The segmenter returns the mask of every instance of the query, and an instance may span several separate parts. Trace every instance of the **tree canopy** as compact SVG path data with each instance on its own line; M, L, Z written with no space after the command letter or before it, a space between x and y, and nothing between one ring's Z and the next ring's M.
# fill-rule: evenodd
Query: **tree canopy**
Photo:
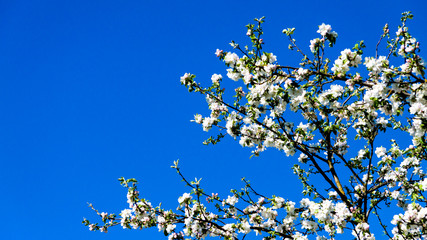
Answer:
M228 135L244 147L251 148L253 156L258 156L268 148L274 148L284 153L294 163L293 170L303 185L304 199L288 199L284 196L265 196L260 189L254 189L246 179L242 179L244 188L231 190L231 194L225 197L204 192L200 179L190 181L181 173L178 160L172 166L191 190L178 198L178 207L174 210L164 209L161 205L155 206L138 191L136 179L119 179L121 184L128 189L127 196L129 207L118 214L102 212L93 208L102 220L98 224L85 219L83 223L91 230L107 232L110 227L120 225L124 228L137 229L156 227L171 239L202 239L208 237L220 237L226 239L242 239L250 235L265 239L332 239L352 235L356 239L380 239L386 237L392 239L427 239L427 201L425 193L427 189L427 179L423 168L427 157L427 87L425 75L426 64L420 55L420 44L410 32L406 22L414 16L409 12L404 12L401 18L401 25L393 31L386 24L375 48L375 56L364 55L365 45L363 41L356 43L352 49L343 49L338 57L330 57L328 51L339 40L339 36L330 25L323 23L318 28L318 38L310 40L308 53L305 47L298 45L293 36L295 28L287 28L282 31L289 41L289 48L302 57L298 66L282 66L275 54L264 51L263 30L264 18L256 19L254 23L246 26L250 45L246 47L231 41L232 51L217 50L215 54L227 67L227 80L220 74L212 74L210 86L197 82L194 74L186 73L179 79L189 92L204 94L210 110L210 116L195 115L193 122L201 124L204 131L214 131L213 136L206 140L204 144L216 144ZM237 81L238 86L232 91L223 87L223 81ZM381 226L383 231L375 230L370 226ZM320 177L322 181L308 181L314 177ZM386 213L391 211L394 215L390 220Z

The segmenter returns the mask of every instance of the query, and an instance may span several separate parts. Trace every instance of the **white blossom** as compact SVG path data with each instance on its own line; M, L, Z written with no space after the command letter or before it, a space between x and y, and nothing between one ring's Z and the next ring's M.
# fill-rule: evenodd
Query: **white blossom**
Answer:
M213 74L211 78L212 82L212 83L217 84L218 84L221 79L222 79L222 75L220 74Z
M318 34L319 32L322 36L326 36L326 34L330 33L332 29L331 26L323 23L320 26L319 24L319 28L317 32Z

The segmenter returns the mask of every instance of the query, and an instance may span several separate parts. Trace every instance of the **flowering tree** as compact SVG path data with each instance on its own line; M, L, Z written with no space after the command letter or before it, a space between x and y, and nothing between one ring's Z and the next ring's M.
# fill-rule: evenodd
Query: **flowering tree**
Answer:
M216 130L215 136L206 140L206 144L215 144L227 135L239 141L240 146L253 148L253 154L257 156L268 148L275 148L290 156L298 155L293 170L303 184L303 193L306 197L296 202L277 196L268 197L256 192L245 179L242 190L232 190L230 195L224 198L214 194L207 194L201 187L199 180L189 181L182 175L177 160L173 166L192 191L179 197L177 209L173 211L154 206L138 191L135 179L119 179L122 185L128 189L127 197L129 206L118 215L95 211L103 220L99 223L92 223L86 219L82 222L92 230L107 232L109 227L120 225L124 228L137 229L156 227L171 239L202 239L209 236L227 239L242 239L251 234L267 239L334 239L351 232L355 239L376 239L370 225L381 226L385 235L391 239L427 239L427 178L422 166L427 158L427 87L425 75L425 63L419 55L419 44L409 32L405 22L413 16L406 11L395 34L391 33L386 25L376 47L376 56L362 56L365 45L362 40L351 49L346 49L332 62L326 55L327 48L334 45L338 36L328 24L319 25L319 37L310 41L310 54L304 53L293 38L294 28L282 30L291 43L288 47L304 57L299 66L281 66L274 55L263 51L262 27L263 19L255 19L256 23L247 25L247 34L253 46L243 48L232 41L233 52L217 50L215 55L227 65L227 77L240 83L231 102L224 101L226 91L220 86L224 78L219 74L212 74L212 86L206 87L195 81L195 76L187 73L181 77L181 83L191 92L197 92L205 95L211 114L207 116L195 115L194 122L202 125L204 131ZM395 133L413 140L411 145L392 139L387 143L375 141L379 135ZM387 40L387 54L380 56L378 49L382 40ZM311 176L319 175L324 181L318 185L308 181ZM395 215L390 219L385 219L384 212L389 210L391 205ZM354 139L349 145L348 138Z

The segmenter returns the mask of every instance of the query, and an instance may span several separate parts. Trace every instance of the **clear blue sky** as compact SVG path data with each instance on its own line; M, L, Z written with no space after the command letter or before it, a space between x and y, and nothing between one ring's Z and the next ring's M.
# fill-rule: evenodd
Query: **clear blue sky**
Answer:
M275 52L281 64L296 64L299 58L287 50L288 43L281 31L285 27L297 27L296 37L299 44L308 51L309 40L316 37L317 26L324 22L331 25L339 34L336 52L352 47L356 41L364 39L368 47L366 54L374 55L374 47L385 23L389 22L394 32L402 11L412 10L416 18L408 24L426 52L427 40L427 3L423 0L389 1L197 1L98 1L82 0L64 1L0 1L0 171L0 199L2 239L93 239L126 239L134 236L143 239L163 239L157 229L145 231L130 231L117 228L106 234L90 232L80 223L84 217L96 219L85 203L92 202L100 210L117 213L126 206L126 191L118 184L117 177L135 177L141 182L140 189L145 197L170 208L175 208L179 196L188 190L169 166L177 159L181 159L182 170L188 178L202 177L206 191L226 194L230 188L241 188L240 177L247 176L256 188L268 195L277 194L298 201L300 189L288 189L296 181L290 169L295 160L271 150L259 157L249 159L250 150L242 148L229 138L215 147L206 147L200 143L209 136L196 124L188 122L195 113L207 113L207 105L201 96L187 93L185 88L179 85L179 77L187 71L196 74L199 81L209 83L211 74L218 73L225 75L225 67L214 55L216 48L230 50L230 40L246 43L244 26L257 17L266 16L265 33L266 51Z

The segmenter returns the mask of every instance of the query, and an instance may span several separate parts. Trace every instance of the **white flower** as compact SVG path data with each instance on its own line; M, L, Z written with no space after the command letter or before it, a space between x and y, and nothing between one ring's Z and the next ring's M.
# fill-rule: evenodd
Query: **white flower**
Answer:
M299 68L297 71L295 76L297 80L303 80L309 72L309 70L307 69Z
M222 75L220 74L213 74L211 78L212 82L212 83L216 84L214 83L220 83L218 82L222 79Z
M310 51L313 53L315 53L315 49L317 45L318 46L321 42L321 40L319 38L315 38L317 39L310 40L310 44L309 48L310 46Z
M297 232L291 237L295 240L308 240L308 237L301 234L300 232Z
M356 237L357 239L370 240L375 240L374 234L370 233L369 230L370 227L368 223L362 222L356 226L355 230L352 231L352 235Z
M95 224L90 224L89 227L89 231L94 231L96 226Z
M416 39L414 38L410 38L405 41L405 44L401 45L399 50L398 53L399 55L404 56L405 53L409 53L414 51L417 45Z
M277 59L277 57L272 53L270 53L269 56L269 63L272 63L276 61Z
M387 121L384 117L381 117L376 120L377 124L382 125L382 127L386 127L388 123L388 119Z
M233 206L238 202L238 197L237 199L234 195L232 196L228 196L228 197L225 201L226 203Z
M372 102L372 99L379 99L383 97L386 91L385 90L387 89L385 84L383 83L378 83L374 85L373 84L372 88L367 90L363 99L364 99L365 102Z
M273 64L269 64L264 67L264 68L267 73L271 73L275 70L276 70L277 67L278 66Z
M396 36L400 36L405 30L406 32L406 26L405 28L399 27L397 33L396 31Z
M375 155L376 154L378 158L380 158L386 154L386 148L385 148L381 146L382 147L377 147L375 151Z
M298 158L298 161L302 163L306 163L308 158L309 157L305 154L303 153L302 152Z
M425 178L421 183L422 189L425 191L427 191L427 178Z
M229 64L230 67L234 67L235 64L239 59L238 55L234 53L227 52L224 58L225 63L228 64Z
M349 67L357 67L361 62L361 56L356 53L358 52L353 52L349 49L343 49L345 50L341 51L341 55L335 60L333 68L331 69L335 74L339 76L343 76L349 71Z
M387 60L385 56L379 56L377 59L372 57L365 57L365 62L364 64L367 68L370 71L374 74L378 74L389 65L389 61Z
M332 29L330 25L326 25L325 23L321 23L323 24L319 25L319 28L317 32L318 34L319 32L322 36L326 36L327 33L328 35L329 31L330 33Z
M298 129L299 127L302 131L306 132L309 126L308 124L303 124L301 121L297 127Z
M179 204L181 204L187 202L192 199L191 195L189 193L185 193L180 197L178 199Z
M195 123L201 124L203 120L202 115L198 114L197 114L195 115L194 116L194 120L190 120L193 122L197 122Z
M123 218L127 218L131 217L132 213L132 209L125 209L123 210L122 210L120 214L122 217Z
M208 131L211 129L213 124L215 123L216 119L216 118L211 117L207 117L205 118L204 118L202 126L203 126L203 130L207 132Z
M400 192L396 190L397 191L393 191L390 196L394 199L399 199L400 193Z
M174 224L169 224L171 225L167 225L166 230L166 231L169 235L176 227L176 225Z
M108 215L108 213L103 212L100 214L103 220L105 220L105 219Z
M191 74L189 73L185 73L184 75L180 77L180 80L181 84L185 85L187 86L191 81Z
M233 69L227 69L227 76L231 79L235 81L238 81L241 76L241 74L237 72L233 71Z
M318 225L317 223L313 221L304 220L303 219L301 228L303 229L307 229L308 231L312 231L316 230Z
M275 206L272 207L272 209L276 209L281 208L284 206L285 199L284 199L281 197L275 197L274 200L275 204L276 202Z
M229 232L233 231L233 228L234 224L225 224L223 227L223 228L225 231L229 231Z
M238 231L245 234L247 234L251 231L249 222L245 221L243 221L241 227L242 228Z

